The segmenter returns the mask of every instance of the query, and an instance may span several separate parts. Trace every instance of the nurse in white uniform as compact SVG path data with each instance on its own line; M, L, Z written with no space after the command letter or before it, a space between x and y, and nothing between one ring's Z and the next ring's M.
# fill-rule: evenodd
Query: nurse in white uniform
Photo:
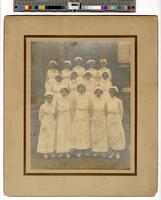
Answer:
M90 116L89 112L90 108L90 102L88 94L87 94L85 85L82 81L82 83L79 83L77 87L77 93L75 96L74 100L75 110L73 120L72 130L71 145L71 149L76 150L77 150L77 157L79 157L84 154L84 155L89 156L89 150L91 147L91 143L90 124Z
M77 80L78 76L76 72L72 72L71 75L70 86L69 84L70 88L70 96L72 104L73 106L74 96L76 95L77 91ZM72 117L73 115L73 108L72 110Z
M70 158L70 151L71 133L72 126L71 109L71 103L69 95L70 91L68 87L69 86L62 86L61 90L60 91L60 95L57 99L56 103L57 117L57 123L56 142L56 152L58 153L58 157L61 158L63 156Z
M107 102L107 126L108 132L107 130L108 136L109 146L112 151L112 152L109 156L109 158L112 158L114 155L118 160L120 157L120 151L125 149L125 135L122 123L123 113L123 107L122 100L115 96L118 91L118 88L116 87L111 87L109 90L110 97Z
M56 124L55 115L56 105L54 100L53 102L53 94L48 92L48 93L45 94L45 103L41 105L39 112L39 119L41 124L40 129L38 141L37 152L41 153L43 154L45 159L49 157L50 154L53 157L55 157L56 143Z
M110 79L109 78L109 74L107 72L103 72L102 75L102 76L99 80L99 84L101 88L102 88L104 93L103 92L103 96L106 98L109 98L110 94L109 96L109 89L112 85L112 83Z
M58 66L57 62L54 60L50 60L49 64L49 68L47 72L46 79L47 82L49 79L54 79L55 77L59 72L57 68Z
M108 63L106 59L101 59L100 62L100 66L98 70L98 74L99 78L101 78L103 73L106 72L108 73L108 76L109 80L112 80L112 76L111 71L108 67Z
M55 78L55 80L52 85L52 87L55 98L58 98L56 97L60 94L60 90L62 86L62 77L59 73Z
M72 72L71 75L70 88L71 91L76 91L77 89L77 82L78 74L76 72Z
M64 68L61 72L63 79L63 83L64 85L68 85L69 86L71 78L71 71L72 73L71 69L71 65L72 67L71 61L67 60L65 60L64 63Z
M93 77L91 72L87 70L85 73L84 78L84 80L87 92L89 92L93 93L96 85L96 81L94 77Z
M75 60L75 67L73 68L73 72L76 72L78 76L83 76L85 72L85 68L84 67L83 68L81 64L82 62L82 58L80 57L75 57L74 62Z
M106 153L108 150L108 137L107 132L106 115L107 115L106 108L106 101L103 97L103 90L101 87L97 86L95 89L93 97L91 100L92 108L91 126L92 144L92 151L94 156L99 156L106 157Z
M97 69L95 69L95 60L89 60L87 61L88 67L87 71L88 69L89 73L90 71L92 75L96 80L97 78L98 73L97 75Z
M72 65L70 60L65 60L64 63L64 69L61 71L63 78L70 78L71 74L71 67Z

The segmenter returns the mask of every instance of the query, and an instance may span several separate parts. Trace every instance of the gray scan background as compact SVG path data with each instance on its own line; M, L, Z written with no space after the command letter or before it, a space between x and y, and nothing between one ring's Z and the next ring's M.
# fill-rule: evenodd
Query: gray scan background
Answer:
M31 80L32 84L31 107L31 149L31 168L36 169L110 169L114 170L129 169L130 167L130 93L123 93L122 88L126 87L130 87L130 67L121 67L118 62L117 55L117 47L118 43L110 41L102 43L94 42L80 42L74 41L72 42L66 42L62 43L56 42L52 43L46 42L32 42L32 61ZM126 137L126 149L121 152L121 157L118 161L116 158L109 159L92 157L85 157L77 158L73 157L69 159L65 158L58 159L58 158L53 159L51 158L45 160L42 155L36 152L37 145L40 126L40 123L38 119L38 113L40 106L44 101L45 86L44 88L46 73L48 68L48 64L51 59L55 59L58 63L58 68L63 69L63 61L66 59L70 59L73 65L75 56L80 56L84 59L82 64L85 68L87 67L86 62L89 59L95 59L96 63L96 67L98 68L100 58L105 58L108 60L109 66L112 72L112 84L118 86L119 90L118 97L122 99L124 108L123 122L123 126L125 131Z

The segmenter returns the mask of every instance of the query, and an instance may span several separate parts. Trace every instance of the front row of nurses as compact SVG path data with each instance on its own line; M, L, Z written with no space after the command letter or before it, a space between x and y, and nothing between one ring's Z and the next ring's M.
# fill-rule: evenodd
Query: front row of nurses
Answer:
M125 135L122 124L123 108L122 102L119 98L115 97L118 90L117 87L112 86L109 90L110 97L108 99L103 97L103 90L100 86L95 88L92 98L90 98L86 89L85 84L80 83L77 87L77 94L70 96L70 90L65 86L60 88L60 95L55 99L53 93L49 92L45 94L45 102L40 108L39 115L39 119L41 123L37 149L37 152L44 154L44 158L50 157L48 156L61 158L62 157L70 158L70 157L74 152L77 157L83 156L98 156L112 158L114 155L118 160L120 157L120 151L125 149ZM110 154L108 152L109 150Z

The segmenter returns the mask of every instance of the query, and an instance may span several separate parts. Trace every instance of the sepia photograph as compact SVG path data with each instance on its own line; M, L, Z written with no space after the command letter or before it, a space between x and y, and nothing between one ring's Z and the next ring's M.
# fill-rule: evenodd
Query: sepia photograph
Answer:
M4 119L4 194L8 196L110 196L152 196L156 194L158 189L158 106L158 44L158 16L91 16L6 16L4 23L5 44L4 49Z
M28 108L29 108L27 117L30 128L26 133L26 147L29 151L26 151L30 170L36 170L40 171L47 170L47 172L54 170L74 170L78 171L101 170L112 173L119 172L130 172L135 170L135 132L134 128L135 106L135 38L124 38L118 38L40 38L31 38L27 40L27 55L31 56L27 60L27 76L30 80L27 89Z

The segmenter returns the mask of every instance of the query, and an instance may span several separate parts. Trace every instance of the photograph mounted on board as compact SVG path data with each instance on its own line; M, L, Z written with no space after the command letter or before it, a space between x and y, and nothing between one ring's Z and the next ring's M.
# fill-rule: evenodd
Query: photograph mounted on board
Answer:
M116 196L154 196L158 190L158 119L157 115L158 105L158 16L6 16L4 22L4 128L4 194L8 196Z
M99 36L56 36L30 36L25 36L25 98L26 104L25 109L26 125L25 136L24 163L25 173L53 174L60 173L65 174L76 173L85 174L85 173L114 175L118 174L136 174L136 111L137 107L136 96L136 50L137 40L136 36L107 36L103 37Z

